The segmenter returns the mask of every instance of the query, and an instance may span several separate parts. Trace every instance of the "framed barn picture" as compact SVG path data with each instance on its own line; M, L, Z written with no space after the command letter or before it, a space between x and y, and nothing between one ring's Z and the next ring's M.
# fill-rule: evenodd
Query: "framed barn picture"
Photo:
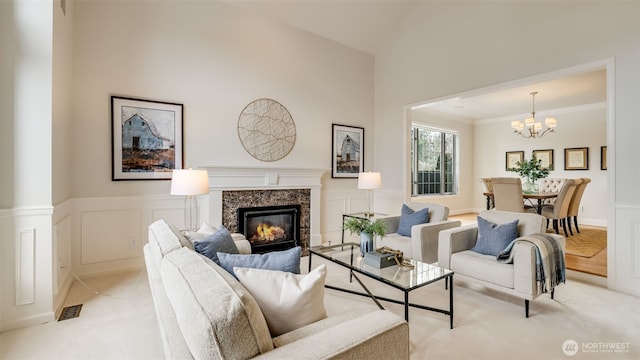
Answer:
M332 124L332 178L357 178L360 172L364 172L364 128L337 124Z
M171 179L173 169L183 169L183 104L115 96L111 96L112 144L112 180L160 180Z

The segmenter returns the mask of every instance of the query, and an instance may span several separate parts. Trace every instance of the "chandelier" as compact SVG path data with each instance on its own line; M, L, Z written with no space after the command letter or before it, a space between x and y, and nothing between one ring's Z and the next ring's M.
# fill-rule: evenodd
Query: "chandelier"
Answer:
M529 94L533 96L532 117L527 118L524 122L517 120L511 122L511 127L514 129L515 133L525 138L532 138L541 137L548 133L553 132L557 124L556 118L546 118L545 123L546 129L542 130L542 122L536 122L535 115L535 95L539 92L535 91ZM523 134L523 129L525 131Z

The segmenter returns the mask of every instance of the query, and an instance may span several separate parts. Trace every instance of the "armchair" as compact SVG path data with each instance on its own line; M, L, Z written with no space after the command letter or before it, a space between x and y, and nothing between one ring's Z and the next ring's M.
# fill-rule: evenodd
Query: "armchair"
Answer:
M387 226L387 233L378 244L380 246L387 246L393 249L402 251L406 257L421 261L427 263L433 263L437 261L438 247L438 233L443 230L461 226L461 222L457 220L448 220L449 208L443 205L432 203L411 202L406 204L410 208L415 211L428 208L428 223L411 226L411 237L398 234L398 229L400 222L400 216L392 216L380 218Z
M536 250L534 244L526 242L516 242L512 249L514 262L510 264L497 261L496 256L484 255L470 250L475 246L478 235L478 228L476 224L456 228L441 231L439 235L438 260L438 266L455 271L455 278L478 282L491 289L500 291L521 298L525 300L525 316L529 317L529 302L543 293L536 280ZM541 215L530 213L519 213L494 210L480 212L479 216L496 224L505 224L518 219L517 232L518 237L546 232L546 219ZM564 236L553 234L547 234L555 238L564 256L565 240ZM553 289L550 295L553 299Z

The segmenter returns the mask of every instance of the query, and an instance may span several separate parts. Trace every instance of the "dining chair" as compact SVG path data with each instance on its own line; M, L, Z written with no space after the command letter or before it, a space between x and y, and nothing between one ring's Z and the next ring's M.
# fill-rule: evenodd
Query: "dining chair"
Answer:
M554 193L558 193L562 187L562 186L567 179L565 178L544 178L539 181L539 191L542 192ZM553 198L544 200L544 206L552 206L555 202L556 198Z
M592 180L588 178L582 178L580 179L576 179L577 184L569 206L567 221L570 234L573 235L573 232L571 226L571 220L573 217L574 224L577 232L580 233L577 218L579 211L581 200L586 187Z
M494 209L498 210L516 212L524 212L524 203L521 178L503 177L490 178L493 189L493 197Z
M565 236L569 236L567 231L566 222L568 215L569 206L574 192L575 192L576 186L574 179L567 179L560 190L553 206L546 206L542 208L542 214L547 220L547 227L549 220L553 220L553 227L556 233L559 234L559 225L563 226Z
M493 193L493 187L491 182L491 178L482 178L483 188L483 193ZM487 196L487 210L493 208L492 198L491 196Z

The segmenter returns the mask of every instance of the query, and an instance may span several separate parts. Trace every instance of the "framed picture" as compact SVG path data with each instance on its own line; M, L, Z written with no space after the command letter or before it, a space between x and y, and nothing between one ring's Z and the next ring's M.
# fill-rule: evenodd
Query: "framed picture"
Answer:
M582 148L565 148L564 150L565 154L564 159L564 170L589 170L588 161L588 150L587 146Z
M546 149L544 150L533 150L532 155L536 157L539 160L541 160L541 167L544 169L554 170L554 150L552 149Z
M600 153L601 159L601 163L600 161L601 166L601 170L607 170L607 146L601 146L601 155Z
M364 128L337 124L332 124L332 178L357 178L359 173L364 171Z
M173 169L183 169L183 105L181 104L115 96L111 96L112 144L112 180L158 180L171 179Z
M508 151L510 152L506 152L506 162L505 169L508 171L517 168L517 162L523 161L524 159L524 151Z

